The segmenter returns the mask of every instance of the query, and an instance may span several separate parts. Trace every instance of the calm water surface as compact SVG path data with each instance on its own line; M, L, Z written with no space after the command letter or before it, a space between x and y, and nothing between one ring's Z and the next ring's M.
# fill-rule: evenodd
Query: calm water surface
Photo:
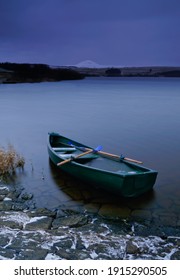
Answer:
M106 196L98 198L100 194L92 194L88 187L81 197L83 186L78 182L63 174L58 174L49 161L46 146L47 135L49 131L56 131L66 136L93 147L103 145L103 150L133 158L143 161L144 165L159 172L153 193L145 196L135 201L121 201L121 203L130 205L131 209L151 210L152 216L158 212L165 216L174 217L178 223L180 212L180 85L180 79L150 78L126 78L122 79L114 78L90 78L80 81L71 81L51 83L0 85L0 146L6 146L10 142L25 157L26 163L24 172L18 172L14 181L23 186L27 192L33 193L37 206L53 208L62 205L69 205L85 207L87 203L100 203L111 204L113 199Z

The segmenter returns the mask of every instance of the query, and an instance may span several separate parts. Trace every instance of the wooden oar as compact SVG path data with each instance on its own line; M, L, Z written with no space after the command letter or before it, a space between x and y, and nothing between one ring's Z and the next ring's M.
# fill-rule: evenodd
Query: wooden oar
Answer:
M141 164L144 162L133 159L125 157L120 156L113 154L109 153L99 150L95 152L99 153L98 154L111 157L121 160L121 159L124 160L136 163ZM91 150L91 149L84 147L81 148L81 147L76 146L71 143L70 144L71 146L81 150L81 149L84 150L88 151ZM102 150L102 147L101 148Z
M136 163L141 164L144 162L133 159L125 157L123 157L113 154L102 151L97 151L98 154L111 157L121 160L121 159L124 160ZM85 148L86 151L87 149L87 151L91 149Z
M61 162L56 165L59 166L60 166L72 161L83 156L91 153L95 153L99 151L101 151L99 150L103 147L101 146L99 146L95 149L88 149L87 151L80 154L75 157L70 158Z
M144 162L133 159L125 157L119 157L123 160L127 160L125 161L133 162L139 164L144 164L142 163Z
M116 158L120 160L120 159L132 162L136 163L141 164L144 162L133 159L125 157L123 157L113 154L101 151L97 152L102 155L108 156Z

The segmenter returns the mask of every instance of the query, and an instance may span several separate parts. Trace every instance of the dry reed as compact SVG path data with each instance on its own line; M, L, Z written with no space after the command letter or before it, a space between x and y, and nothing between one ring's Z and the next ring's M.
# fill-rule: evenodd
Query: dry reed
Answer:
M8 145L8 149L0 148L0 175L4 175L6 174L15 172L16 168L23 168L25 163L25 162L24 158L17 153L12 145Z

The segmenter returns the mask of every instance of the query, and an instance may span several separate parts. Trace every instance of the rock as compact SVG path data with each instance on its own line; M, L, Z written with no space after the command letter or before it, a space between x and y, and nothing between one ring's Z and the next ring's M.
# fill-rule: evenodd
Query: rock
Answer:
M20 252L22 247L23 247L24 250L26 247L24 243L23 245L23 239L17 235L16 238L12 238L11 236L11 241L8 247L8 249L14 250L16 252Z
M3 226L6 227L13 229L22 229L23 227L23 225L18 222L14 221L12 221L8 220L10 221L6 220L8 221L3 221ZM2 223L2 221L0 220L1 225Z
M16 211L23 211L29 208L30 207L27 207L24 203L18 202L14 202L13 204L12 202L12 206L11 210Z
M89 252L84 251L76 249L77 250L69 249L59 248L56 252L55 254L61 258L61 259L70 260L80 260L91 259Z
M8 187L4 186L0 186L0 195L5 195L6 196L9 192L10 191Z
M65 212L61 209L58 209L56 214L56 218L58 218L66 216Z
M72 257L72 253L68 252L64 249L62 248L58 248L55 252L55 253L59 258L60 256L60 259L70 260L74 259Z
M31 217L38 217L45 216L55 218L56 216L56 211L52 211L48 209L44 208L40 208L36 209L37 210L27 212L28 216Z
M167 241L173 243L176 247L180 248L180 240L178 236L178 238L174 237L169 237L168 236Z
M7 259L14 259L15 253L15 251L10 249L6 249L8 248L4 249L1 249L0 252L0 260Z
M18 260L43 260L45 259L47 254L48 254L48 250L43 249L39 248L36 248L36 251L27 249L28 250L23 250L19 252L19 253L16 257L15 259Z
M12 202L10 201L3 201L1 202L0 203L0 211L8 211L12 209Z
M0 201L3 201L5 197L5 195L0 195Z
M9 238L5 236L1 236L0 241L0 247L2 247L6 246L9 242Z
M76 253L75 258L73 259L78 260L76 259L81 260L86 260L91 259L91 257L89 253L85 251L77 250Z
M21 193L22 189L18 188L16 189L14 188L13 187L7 195L7 197L12 199L14 201L18 200L19 197Z
M25 193L21 195L21 199L26 200L31 200L33 198L33 194L32 194Z
M29 218L28 217L25 213L21 212L7 211L2 211L1 214L0 219L0 223L2 227L7 227L13 229L23 229L24 223L28 221Z
M130 214L130 212L131 212L129 208L124 206L125 207L117 207L116 205L110 204L107 204L103 205L100 209L98 213L99 215L109 217L107 216L112 217L128 218Z
M108 241L110 242L105 242L100 244L96 243L88 247L88 251L93 255L92 257L96 259L109 259L107 252L108 252L110 248L113 248L114 254L113 260L114 259L123 259L124 254L124 250L119 247L121 246L116 246L118 245L114 243L109 240Z
M84 225L88 223L88 219L87 217L83 215L77 214L78 215L73 215L60 218L55 219L52 224L53 228L55 229L63 226L72 227L79 227Z
M54 247L59 250L61 248L70 249L72 247L73 243L73 241L69 238L65 238L67 239L63 239L59 241L54 243L53 247Z
M126 253L129 254L137 254L139 252L139 248L137 244L131 240L128 240L126 243Z
M180 250L179 249L173 253L170 258L172 260L180 260Z
M47 230L51 228L52 223L53 219L51 217L47 217L44 216L40 217L36 217L31 219L30 222L26 223L25 228L25 230L34 230L32 231L39 230Z
M86 211L90 213L98 213L98 212L100 208L100 204L96 203L89 203L85 205Z

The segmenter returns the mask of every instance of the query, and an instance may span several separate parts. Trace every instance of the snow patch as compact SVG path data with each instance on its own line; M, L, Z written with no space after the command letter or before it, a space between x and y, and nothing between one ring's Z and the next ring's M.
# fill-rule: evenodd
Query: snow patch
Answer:
M92 259L94 259L98 257L98 254L94 251L92 251L90 255Z
M103 68L103 66L96 63L96 62L90 60L87 60L83 61L75 65L76 67L81 68Z
M12 201L12 199L7 197L6 197L2 200L5 201Z
M5 221L13 221L23 225L25 225L30 219L27 214L18 212L5 212L6 215L5 216L1 216L1 219Z
M5 186L0 186L0 190L9 190L9 188Z
M1 218L3 221L12 221L18 223L18 224L23 226L24 229L25 227L25 225L31 223L35 222L42 219L46 217L46 216L35 217L31 218L25 213L19 212L5 212L5 215L2 215Z
M45 259L46 260L62 260L62 258L61 258L55 254L51 253L47 254L47 255Z

